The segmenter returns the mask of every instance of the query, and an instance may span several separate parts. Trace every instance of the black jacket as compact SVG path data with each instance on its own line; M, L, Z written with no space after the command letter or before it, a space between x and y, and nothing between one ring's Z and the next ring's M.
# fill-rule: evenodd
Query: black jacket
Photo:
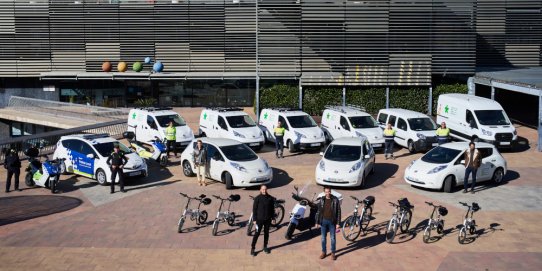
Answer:
M108 158L106 162L108 165L112 165L117 166L124 165L127 163L127 159L124 153L125 152L119 151L118 153L112 152L110 156Z
M274 213L274 208L275 198L271 196L268 194L264 195L260 194L260 195L256 196L254 200L253 209L253 216L256 222L257 221L268 221L272 220Z
M4 167L9 170L16 170L21 168L21 163L17 154L9 154L5 159Z
M340 202L338 198L333 195L331 195L331 199L332 201L331 206L333 217L332 223L335 225L341 222L341 211ZM317 224L321 224L323 219L323 207L324 209L325 196L320 199L321 200L317 203L318 211L316 215L316 222Z

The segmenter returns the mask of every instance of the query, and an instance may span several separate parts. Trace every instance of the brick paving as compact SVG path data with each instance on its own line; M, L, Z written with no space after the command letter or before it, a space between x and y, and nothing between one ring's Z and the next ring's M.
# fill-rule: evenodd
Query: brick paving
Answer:
M345 197L342 205L344 218L353 210L353 202L348 195L360 197L371 195L377 197L369 232L352 243L346 242L341 235L337 235L338 260L334 262L330 259L319 260L320 242L318 232L297 234L292 242L284 239L285 227L272 230L270 241L271 254L260 253L255 257L249 256L250 237L246 236L245 224L249 216L252 202L247 195L257 195L257 189L237 189L227 192L222 183L214 183L206 187L197 186L195 178L183 177L177 158L165 172L155 172L159 168L153 166L151 176L128 185L129 193L108 195L109 188L99 186L82 177L62 176L61 195L80 199L82 203L78 207L62 212L0 226L0 270L112 270L211 270L344 270L348 268L379 270L540 270L542 266L542 234L538 223L542 217L540 201L542 154L537 153L532 131L520 128L520 135L531 138L531 148L518 153L504 153L511 171L506 177L510 182L497 187L481 185L481 191L474 195L464 195L459 192L449 194L412 188L402 181L404 168L421 154L410 155L404 150L399 151L397 161L384 160L382 154L377 155L376 174L369 177L368 189L339 189ZM198 228L192 220L185 223L187 231L179 234L175 229L185 201L177 194L182 191L191 195L214 194L226 196L233 192L241 195L241 201L232 205L232 210L238 214L237 225L231 227L221 223L219 236L212 236L210 223ZM313 181L315 166L320 158L317 153L288 155L283 159L275 159L270 145L260 153L274 169L275 180L270 191L274 196L287 200L285 208L287 212L295 205L290 197L294 185L306 188L305 195L311 196L322 191ZM395 244L387 244L384 239L384 227L393 210L387 203L406 196L415 207L410 232L396 237ZM424 244L421 239L423 225L430 211L423 201L435 201L447 205L449 212L446 221L446 236L431 244ZM474 215L480 229L475 240L467 245L458 245L456 225L461 224L465 210L456 202L460 200L478 201L483 209ZM41 187L7 194L0 192L0 198L5 202L16 196L50 196L49 192ZM215 217L219 202L215 201L205 208L209 213L209 221ZM190 125L198 114L182 112ZM0 187L5 186L5 170L0 170ZM9 204L0 209L10 213Z

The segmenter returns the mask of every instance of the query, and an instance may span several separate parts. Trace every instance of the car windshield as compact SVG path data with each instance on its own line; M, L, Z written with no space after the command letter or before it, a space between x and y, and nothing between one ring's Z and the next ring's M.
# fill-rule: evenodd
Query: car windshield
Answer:
M227 120L231 128L236 128L252 127L256 126L256 124L250 116L246 115L239 115L235 116L232 116L226 117Z
M236 145L226 146L220 147L220 148L223 153L229 160L236 161L252 161L258 159L258 157L250 148L243 144L240 144Z
M372 128L378 127L378 124L372 116L359 116L355 117L349 117L350 122L353 127L353 128L357 129Z
M510 124L505 115L503 111L504 110L475 110L475 113L478 120L481 125L508 125Z
M342 162L356 161L360 159L361 155L361 147L352 146L340 145L331 144L327 149L325 153L324 158L328 160Z
M445 164L450 162L454 160L462 151L461 150L451 149L440 146L434 148L427 153L423 156L422 156L421 160L428 163L441 164Z
M438 128L437 127L434 121L430 118L410 118L408 120L411 130L418 131L436 130Z
M298 116L291 116L287 117L289 123L292 128L299 128L316 127L317 125L315 121L310 116L306 115L300 115Z
M125 153L131 153L131 150L120 142L104 142L106 143L101 143L95 144L93 145L95 149L99 152L101 156L106 157L108 157L113 151L115 143L116 144L120 145L120 150L124 152Z
M187 124L186 123L182 117L180 115L176 114L171 114L173 115L168 115L156 116L156 118L161 127L167 127L169 124L169 122L173 122L173 123L175 127L180 126L184 126Z

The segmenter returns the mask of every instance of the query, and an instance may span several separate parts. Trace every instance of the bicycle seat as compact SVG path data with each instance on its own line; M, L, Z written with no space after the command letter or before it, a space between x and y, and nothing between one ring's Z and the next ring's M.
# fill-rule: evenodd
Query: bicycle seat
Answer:
M479 211L481 209L479 205L475 202L473 202L472 205L472 210L475 212Z
M198 197L202 199L206 197L206 195L204 194L202 194Z
M204 198L200 201L205 205L208 205L213 201L209 198Z
M239 197L241 196L237 194L233 194L229 196L228 199L230 201L235 202L239 201L241 197Z
M250 197L253 201L255 198L255 197L250 195L249 194L249 199Z
M410 204L410 203L407 198L403 198L399 200L398 201L399 205L401 208L405 208L412 209L414 206Z
M438 208L438 211L441 216L445 216L449 213L448 212L447 208L441 206L441 207Z
M375 197L373 196L367 196L363 201L365 205L370 206L372 206L373 205L375 201Z

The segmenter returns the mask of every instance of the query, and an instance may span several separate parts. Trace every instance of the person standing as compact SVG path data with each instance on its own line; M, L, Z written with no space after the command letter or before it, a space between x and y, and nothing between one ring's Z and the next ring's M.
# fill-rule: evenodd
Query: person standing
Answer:
M450 129L446 127L446 123L444 122L442 122L440 127L438 128L436 132L438 144L441 145L447 143L449 140Z
M263 227L264 233L264 238L263 251L269 255L270 251L267 246L268 246L269 234L269 230L274 213L275 198L268 194L266 185L261 185L260 190L260 194L254 198L253 209L254 225L255 223L256 230L252 240L251 247L251 255L256 257L255 248L256 244L261 232Z
M203 145L202 141L198 139L196 147L193 152L193 162L195 166L197 179L200 186L205 186L207 185L205 180L206 176L205 175L206 171L207 157L207 153Z
M275 141L276 153L276 157L279 158L283 158L283 154L284 140L285 129L282 125L281 121L278 121L277 126L274 130Z
M471 193L475 194L474 193L474 189L476 182L476 177L477 171L480 166L481 162L480 152L475 148L475 143L470 141L469 145L469 149L465 151L464 157L465 165L464 189L463 193L467 193L468 185L469 175L473 174L472 175Z
M388 123L386 128L384 129L383 133L385 141L385 148L384 152L386 161L388 158L395 159L393 155L394 141L394 140L396 133L395 129L393 128L391 123Z
M170 151L173 150L176 158L177 156L177 149L175 145L176 145L176 128L173 124L173 121L170 121L165 131L167 143L167 154L168 158L170 155Z
M336 230L338 230L340 226L339 224L341 220L341 211L340 202L338 198L331 194L331 188L328 186L324 186L324 192L325 196L320 201L318 204L318 211L316 217L316 227L321 227L321 238L322 252L319 259L324 259L327 255L327 232L331 233L330 234L331 246L331 254L333 261L337 258L335 254L336 248Z
M125 194L124 185L124 178L123 169L128 160L123 151L120 150L120 146L118 144L114 144L114 150L108 158L106 162L110 166L112 174L111 179L111 194L113 194L115 190L115 181L117 174L119 179L120 191Z
M7 171L6 187L5 192L8 193L10 192L11 180L13 176L14 178L14 190L21 191L21 189L19 189L19 180L21 164L17 153L14 149L10 149L6 155L4 166L4 167Z

